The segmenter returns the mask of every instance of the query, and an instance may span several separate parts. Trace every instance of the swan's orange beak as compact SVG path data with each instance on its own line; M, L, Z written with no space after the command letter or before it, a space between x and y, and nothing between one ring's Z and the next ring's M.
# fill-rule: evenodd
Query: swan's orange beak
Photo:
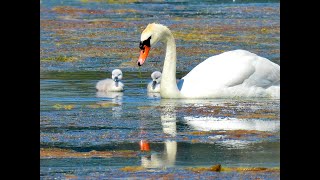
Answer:
M148 142L145 140L141 140L139 144L140 144L140 150L143 151L150 151L150 147Z
M137 62L138 66L141 66L145 61L148 55L150 49L151 48L146 45L144 45L144 49L140 50L140 54L139 58Z

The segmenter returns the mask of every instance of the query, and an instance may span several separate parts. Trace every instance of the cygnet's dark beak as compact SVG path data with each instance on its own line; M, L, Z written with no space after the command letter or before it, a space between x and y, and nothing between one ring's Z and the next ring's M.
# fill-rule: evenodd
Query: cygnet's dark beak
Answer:
M152 88L155 89L157 83L158 82L154 81L152 83Z
M115 77L114 80L115 82L119 82L119 81L118 77Z

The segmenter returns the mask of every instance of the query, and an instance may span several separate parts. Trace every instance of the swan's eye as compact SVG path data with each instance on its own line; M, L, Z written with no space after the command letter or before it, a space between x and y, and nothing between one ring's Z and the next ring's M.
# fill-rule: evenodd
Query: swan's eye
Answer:
M143 42L140 42L139 47L141 50L144 50L144 47Z
M145 45L149 47L151 47L150 42L151 36L146 40L145 40L141 42L140 40L139 48L142 50L146 49L144 47L144 45Z
M144 41L144 45L149 46L147 47L151 47L150 42L151 36L146 40Z

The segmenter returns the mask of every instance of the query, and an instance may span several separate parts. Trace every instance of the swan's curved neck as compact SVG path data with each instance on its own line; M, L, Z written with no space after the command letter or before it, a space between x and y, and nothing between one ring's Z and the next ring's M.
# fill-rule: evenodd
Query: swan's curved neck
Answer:
M178 98L180 97L180 93L177 86L176 81L176 45L173 36L170 31L169 31L164 38L166 39L165 44L166 42L166 52L163 69L162 74L161 82L161 86L160 93L162 98Z

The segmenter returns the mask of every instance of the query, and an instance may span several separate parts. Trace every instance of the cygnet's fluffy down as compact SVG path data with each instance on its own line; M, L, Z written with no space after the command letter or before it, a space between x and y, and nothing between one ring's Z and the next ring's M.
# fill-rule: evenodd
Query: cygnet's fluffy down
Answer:
M152 81L148 83L147 90L148 92L159 93L160 91L161 74L161 73L162 72L156 71L151 74Z
M112 71L112 79L108 78L100 81L96 84L96 87L97 91L107 91L120 92L124 90L124 84L121 82L120 81L122 78L123 77L122 72L120 69L116 69Z

